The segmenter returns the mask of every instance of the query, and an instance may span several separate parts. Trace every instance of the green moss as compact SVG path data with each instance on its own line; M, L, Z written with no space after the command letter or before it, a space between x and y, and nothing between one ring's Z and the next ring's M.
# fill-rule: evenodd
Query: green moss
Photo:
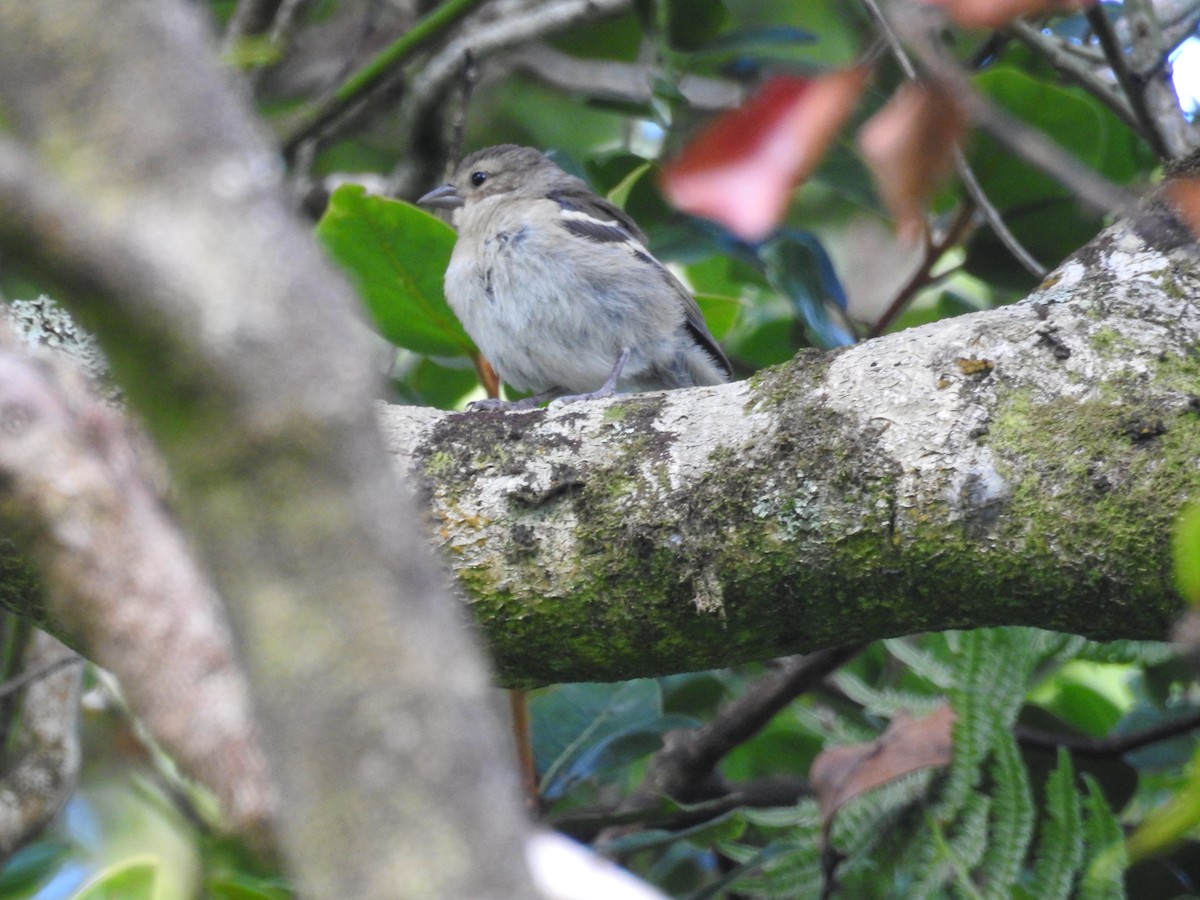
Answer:
M425 460L424 469L425 474L431 478L438 478L450 473L455 467L455 459L450 453L444 450L440 450L430 454Z
M1195 463L1195 448L1200 445L1200 419L1166 403L1163 380L1155 380L1153 395L1144 381L1135 378L1108 386L1101 397L1084 400L1061 398L1035 402L1028 391L1016 393L1003 405L990 430L990 441L999 456L1001 472L1015 485L1000 538L1008 547L1023 547L1023 553L1009 554L1008 559L1036 566L1039 558L1057 557L1059 565L1041 567L1046 589L1054 590L1056 577L1065 596L1077 596L1081 590L1094 592L1095 602L1086 621L1078 621L1078 606L1058 624L1066 630L1102 636L1137 630L1136 636L1162 637L1178 610L1170 587L1166 535L1182 499L1200 489ZM1019 572L998 572L1002 578L1017 579Z
M603 421L607 423L614 423L624 421L628 416L630 412L630 408L628 404L620 401L614 401L605 407L602 416Z
M1105 326L1093 332L1088 339L1092 347L1103 356L1108 356L1110 352L1125 343L1126 339L1117 331L1111 327Z

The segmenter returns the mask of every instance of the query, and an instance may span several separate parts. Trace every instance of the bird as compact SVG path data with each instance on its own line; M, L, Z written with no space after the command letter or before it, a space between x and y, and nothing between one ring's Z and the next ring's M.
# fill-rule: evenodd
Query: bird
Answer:
M494 398L474 402L472 409L530 409L548 400L561 404L607 397L617 393L716 385L729 381L733 371L689 290L647 250L645 236L630 216L534 148L503 143L467 155L444 184L420 197L417 204L450 210L458 234L444 278L445 298L473 341L506 385L533 395L514 402Z

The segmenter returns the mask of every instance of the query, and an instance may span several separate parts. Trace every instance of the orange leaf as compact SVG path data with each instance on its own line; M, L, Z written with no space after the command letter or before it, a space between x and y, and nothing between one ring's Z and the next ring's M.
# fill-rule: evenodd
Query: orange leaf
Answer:
M1046 13L1070 13L1093 4L1096 0L924 0L928 4L942 7L957 24L969 28L998 28L1017 18L1028 15Z
M1200 178L1183 176L1176 176L1168 179L1164 184L1163 193L1182 221L1191 229L1193 236L1200 238Z
M826 831L833 816L842 805L872 789L921 769L947 766L952 758L951 728L956 716L947 704L920 720L899 712L879 738L867 743L837 747L822 752L814 759L809 773L810 782L819 800Z
M903 237L915 239L924 229L923 210L940 180L952 169L955 151L965 131L966 119L962 106L945 89L929 84L906 83L900 87L886 105L861 127L858 137L859 147L874 177L879 193L893 216Z
M860 66L814 79L785 76L772 77L744 106L716 118L664 168L661 185L667 198L683 211L715 220L745 240L762 240L781 220L794 187L810 174L851 112L870 71Z

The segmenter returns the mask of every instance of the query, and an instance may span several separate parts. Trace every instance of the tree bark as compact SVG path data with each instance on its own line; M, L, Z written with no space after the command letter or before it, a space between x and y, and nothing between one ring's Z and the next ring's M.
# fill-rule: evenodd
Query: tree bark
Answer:
M392 407L382 411L398 467L422 479L446 559L487 632L504 683L523 686L566 680L608 680L692 670L929 630L1024 624L1100 638L1164 638L1181 607L1170 577L1169 530L1183 500L1200 494L1200 257L1191 236L1164 207L1149 202L1133 221L1114 226L1062 265L1023 303L898 333L826 355L804 354L790 364L724 387L637 396L526 413L453 413Z
M140 413L171 468L180 509L229 611L280 790L281 841L302 897L533 897L524 865L524 823L477 647L425 543L410 495L400 490L385 453L370 402L377 388L350 291L317 253L309 233L285 205L279 161L215 66L203 23L193 5L132 0L37 0L0 9L0 104L14 136L0 143L0 243L56 279L99 339L133 408Z

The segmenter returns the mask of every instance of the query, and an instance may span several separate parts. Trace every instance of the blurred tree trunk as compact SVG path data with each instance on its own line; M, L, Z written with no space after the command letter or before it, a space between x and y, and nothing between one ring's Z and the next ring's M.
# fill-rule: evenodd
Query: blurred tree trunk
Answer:
M478 648L428 548L412 503L390 470L370 401L376 390L368 350L352 314L355 300L318 254L305 227L286 207L278 159L216 65L206 28L194 4L139 0L35 1L0 10L0 100L10 131L0 144L0 239L7 250L54 278L108 353L118 380L169 463L180 510L225 603L247 671L267 754L280 787L281 844L303 897L531 897L524 865L524 823ZM50 578L46 598L51 617L71 617L71 582ZM46 534L20 535L44 550Z

